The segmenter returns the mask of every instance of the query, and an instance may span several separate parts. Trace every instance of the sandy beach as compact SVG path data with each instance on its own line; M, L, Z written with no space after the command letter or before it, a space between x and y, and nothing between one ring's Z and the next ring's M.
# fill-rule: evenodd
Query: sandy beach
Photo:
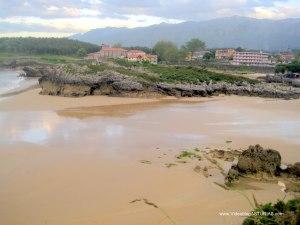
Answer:
M213 182L221 183L224 179L214 167L210 169L211 177L206 177L194 171L195 166L207 163L193 160L183 164L176 161L176 157L182 150L196 148L203 149L245 149L252 143L276 149L282 154L284 164L299 161L300 100L280 100L232 96L183 99L167 98L159 99L125 98L101 96L92 96L81 98L68 98L38 95L40 89L35 89L4 99L0 103L0 224L46 225L80 225L84 224L123 225L157 225L240 224L245 217L239 216L221 216L221 212L248 212L253 209L247 198L251 199L253 194L261 202L273 201L286 197L277 184L249 181L248 185L234 190L225 190ZM169 163L176 166L168 167Z

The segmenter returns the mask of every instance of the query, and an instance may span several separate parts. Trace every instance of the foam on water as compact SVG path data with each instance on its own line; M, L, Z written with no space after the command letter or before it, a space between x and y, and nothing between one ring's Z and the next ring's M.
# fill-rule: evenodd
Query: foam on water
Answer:
M3 70L1 71L0 72L0 95L3 94L5 94L10 91L21 87L22 83L26 80L25 79L24 77L19 77L19 75L17 71L9 70Z
M30 88L38 84L38 79L36 78L28 78L19 76L20 71L12 70L0 70L0 101L3 101L4 98L13 95L17 94Z

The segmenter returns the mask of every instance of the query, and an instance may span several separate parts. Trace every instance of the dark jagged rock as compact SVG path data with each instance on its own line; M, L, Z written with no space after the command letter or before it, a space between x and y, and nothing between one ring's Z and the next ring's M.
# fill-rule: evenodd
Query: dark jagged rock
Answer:
M272 175L278 174L279 170L280 170L281 160L281 156L279 152L275 150L271 149L263 149L260 145L256 145L254 146L250 146L247 150L243 151L241 155L239 157L237 167L238 171L242 173L248 173L252 174L262 172L268 173Z
M208 84L204 83L196 85L186 84L157 84L157 89L163 94L179 96L183 97L200 96L204 97L207 96L222 94L234 95L249 96L256 96L274 98L280 98L289 99L293 98L295 99L300 97L300 88L295 88L287 87L283 85L277 85L264 83L255 85L247 84L240 85L227 83L223 82L218 82L220 83L216 83Z
M83 76L79 74L78 75L70 74L66 73L59 69L53 69L50 73L52 75L43 76L39 79L39 83L42 88L41 94L54 95L58 95L70 97L77 97L89 95L121 95L127 92L141 92L144 90L144 86L134 78L127 76L111 71L104 71L95 75L87 75Z
M227 175L226 177L226 181L229 183L231 183L239 179L240 174L236 166L232 166L229 170Z
M293 176L300 177L300 162L298 162L293 165L289 165L287 169L285 171L286 173Z
M239 176L250 175L255 175L263 173L272 176L279 175L281 171L280 167L281 165L281 156L279 152L275 150L271 149L263 149L259 144L254 146L250 146L247 150L243 151L241 155L239 156L237 165L233 165L227 174L226 181L230 183L236 180L238 180Z
M51 72L52 68L53 67L47 66L38 66L34 67L30 66L27 66L23 67L23 69L24 72L23 76L28 77L39 77L46 76Z

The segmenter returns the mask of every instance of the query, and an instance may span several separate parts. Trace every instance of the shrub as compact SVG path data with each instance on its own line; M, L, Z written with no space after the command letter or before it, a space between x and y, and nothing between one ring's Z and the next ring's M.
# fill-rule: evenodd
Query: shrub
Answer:
M248 217L244 220L243 225L296 225L300 224L300 199L292 199L285 203L282 201L277 201L277 203L273 204L270 203L263 205L260 206L253 211L251 216Z

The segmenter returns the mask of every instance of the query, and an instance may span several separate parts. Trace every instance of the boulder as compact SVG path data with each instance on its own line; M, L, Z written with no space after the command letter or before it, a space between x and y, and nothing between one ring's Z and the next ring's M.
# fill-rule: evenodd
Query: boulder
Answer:
M38 68L29 66L25 66L23 69L24 73L25 71L25 76L28 77L41 77L42 75L41 71Z
M50 75L53 70L55 66L49 66L43 65L45 66L24 66L22 70L24 71L24 76L27 77L40 77Z
M299 177L300 177L300 162L298 162L293 165L289 165L286 170L287 173L294 176Z
M254 146L249 146L248 150L245 150L239 155L237 164L232 166L229 171L225 179L229 184L239 179L240 176L260 174L264 175L268 175L272 176L277 175L281 172L280 165L281 167L281 156L279 152L275 150L271 149L264 149L259 144ZM294 171L300 171L295 168Z
M275 150L271 149L263 149L260 145L256 145L254 146L250 146L247 150L243 151L238 160L237 166L237 170L241 173L248 174L253 174L257 173L262 172L272 175L277 175L280 170L281 160L281 156L279 152Z
M225 179L226 181L226 183L231 183L239 179L240 174L236 166L232 166L229 170L227 175Z

